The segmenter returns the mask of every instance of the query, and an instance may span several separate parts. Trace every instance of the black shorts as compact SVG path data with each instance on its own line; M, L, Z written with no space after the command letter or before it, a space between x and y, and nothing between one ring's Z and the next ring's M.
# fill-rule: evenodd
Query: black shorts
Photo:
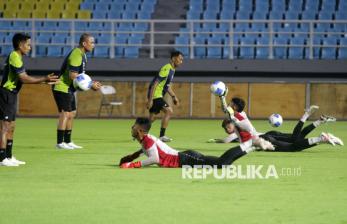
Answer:
M179 163L180 167L184 166L185 165L191 166L198 165L206 165L205 156L202 154L193 150L189 150L181 152L178 153L179 159Z
M166 101L162 98L157 98L153 100L153 105L149 110L150 114L151 113L157 114L164 108L170 107L169 106Z
M1 88L0 89L0 119L4 121L15 121L17 108L17 94L15 93L13 93L5 89Z
M63 111L68 112L75 111L76 109L76 102L75 98L74 93L65 93L58 91L54 91L53 89L53 93L56 104L58 108L58 111L61 112Z

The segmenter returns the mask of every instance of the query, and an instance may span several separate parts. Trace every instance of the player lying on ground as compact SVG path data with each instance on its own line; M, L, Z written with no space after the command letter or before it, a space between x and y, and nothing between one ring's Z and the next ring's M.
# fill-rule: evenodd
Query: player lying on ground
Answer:
M230 165L236 160L254 149L253 147L244 148L241 144L228 150L219 157L215 156L206 156L196 151L190 150L180 152L172 148L157 138L148 133L151 127L151 121L147 118L137 118L131 130L132 136L135 139L141 144L142 148L134 153L126 156L121 159L119 165L122 168L138 168L155 164L161 167L181 167L184 165L188 165L192 166L197 165L206 165L222 167L224 165ZM144 160L132 162L142 154L146 155L148 158Z
M270 131L264 134L262 134L259 136L271 142L275 147L274 151L285 152L292 152L301 151L305 149L310 148L319 144L320 143L328 143L334 145L343 145L342 140L336 137L329 133L322 133L319 137L315 137L305 138L310 132L320 125L329 122L335 122L336 120L334 117L323 115L316 121L302 129L305 122L319 107L313 105L306 111L295 127L292 133L283 133L276 131ZM234 126L230 120L226 119L222 121L222 126L228 135L225 139L211 139L207 142L224 143L228 143L234 141L238 141L238 137L234 132Z
M273 150L274 146L268 141L260 137L259 138L259 134L254 127L248 118L246 113L243 111L245 106L245 100L236 97L232 98L230 105L227 105L225 97L227 95L228 89L226 89L224 95L220 96L223 111L224 111L228 118L234 125L234 131L239 140L241 144L245 144L251 146L255 146L265 150Z

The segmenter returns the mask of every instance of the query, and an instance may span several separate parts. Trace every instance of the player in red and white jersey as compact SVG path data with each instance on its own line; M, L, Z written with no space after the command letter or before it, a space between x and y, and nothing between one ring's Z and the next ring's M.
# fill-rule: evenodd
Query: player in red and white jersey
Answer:
M245 106L245 102L243 99L235 97L231 99L231 102L229 106L227 105L225 97L228 91L226 90L224 95L220 97L221 102L223 111L225 112L228 118L235 126L235 132L239 139L241 148L248 153L254 149L254 147L259 147L264 150L273 150L274 146L268 141L264 139L259 137L259 134L254 127L248 118L245 112L243 111Z
M132 137L138 141L141 144L142 148L134 153L126 156L121 159L119 164L121 168L138 168L154 164L158 165L161 167L181 167L184 165L194 166L195 165L207 165L221 167L224 165L229 165L237 159L247 154L247 151L238 146L232 148L228 150L222 155L220 157L212 156L207 156L195 151L191 150L180 152L172 148L157 138L148 133L151 127L151 121L147 118L137 118L134 125L132 127ZM132 162L142 154L146 155L148 158L144 160Z

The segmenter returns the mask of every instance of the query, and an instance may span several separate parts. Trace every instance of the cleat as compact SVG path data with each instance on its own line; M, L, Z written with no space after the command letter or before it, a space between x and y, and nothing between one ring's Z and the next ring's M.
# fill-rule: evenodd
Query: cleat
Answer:
M343 141L339 138L335 136L330 133L327 133L327 134L332 141L337 145L339 145L343 146L344 145Z
M57 150L58 149L62 149L73 150L74 148L70 146L63 142L64 143L60 143L56 145Z
M75 144L72 142L68 143L65 144L67 145L74 148L75 149L82 149L83 147Z
M309 108L305 109L305 112L310 116L319 109L319 106L315 105L311 105Z
M6 158L7 159L5 159L0 162L0 166L4 166L13 167L20 166L18 164L13 162L10 160Z
M320 119L322 123L335 122L336 122L336 118L332 116L325 115L321 115Z
M172 139L166 136L163 136L159 138L162 142L170 142L174 139Z
M14 163L18 164L19 165L25 165L26 163L26 162L18 160L13 156L9 159L9 160Z
M326 133L322 132L320 136L320 137L322 141L322 142L330 144L334 146L336 145L335 143L331 137L331 135L329 135Z

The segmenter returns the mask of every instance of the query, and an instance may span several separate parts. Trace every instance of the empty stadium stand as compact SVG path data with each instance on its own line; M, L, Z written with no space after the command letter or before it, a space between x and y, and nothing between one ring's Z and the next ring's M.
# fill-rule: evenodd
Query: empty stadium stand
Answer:
M118 58L159 57L168 55L153 52L168 51L173 48L182 51L188 58L211 59L310 59L319 60L323 59L332 60L347 58L347 0L190 0L186 2L186 12L179 6L183 1L139 0L28 0L19 1L0 0L0 56L6 56L11 49L11 39L14 32L27 32L32 35L33 43L32 57L63 57L78 41L79 35L84 32L89 32L95 35L97 46L91 56L101 58ZM158 19L177 19L166 24L159 23ZM171 31L165 31L164 27L172 27Z

